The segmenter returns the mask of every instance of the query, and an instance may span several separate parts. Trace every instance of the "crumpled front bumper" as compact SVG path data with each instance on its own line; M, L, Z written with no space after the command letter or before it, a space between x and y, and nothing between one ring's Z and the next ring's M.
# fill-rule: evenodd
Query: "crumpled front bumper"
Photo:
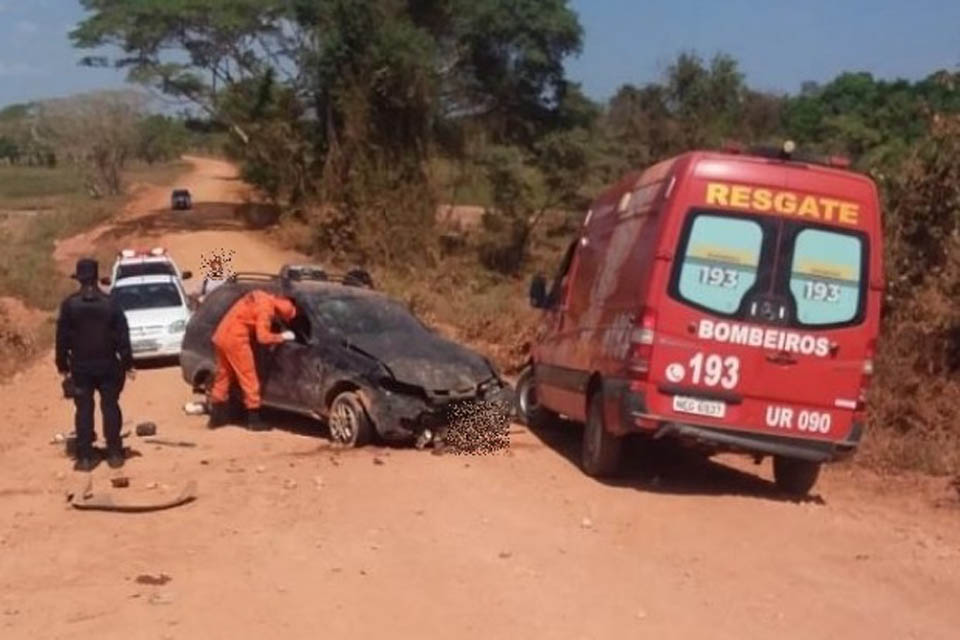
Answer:
M443 400L433 399L385 390L381 388L364 390L361 395L368 413L375 425L380 436L389 442L408 442L416 439L425 431L429 430L435 432L447 424L463 404L471 405L484 404L507 413L512 413L513 401L513 390L505 384L499 387L493 387L480 394Z

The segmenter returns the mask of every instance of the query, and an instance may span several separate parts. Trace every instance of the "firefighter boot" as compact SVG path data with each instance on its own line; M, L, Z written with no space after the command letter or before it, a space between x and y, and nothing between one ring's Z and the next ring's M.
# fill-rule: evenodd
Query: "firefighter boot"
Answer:
M247 414L247 428L251 431L270 431L271 427L264 423L260 411L256 409L250 409Z
M208 429L214 429L228 425L228 406L224 403L211 403L210 407L208 425Z

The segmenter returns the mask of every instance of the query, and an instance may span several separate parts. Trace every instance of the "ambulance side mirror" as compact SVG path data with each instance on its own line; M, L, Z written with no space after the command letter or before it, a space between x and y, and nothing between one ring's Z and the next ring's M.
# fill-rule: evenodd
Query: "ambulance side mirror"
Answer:
M530 303L533 308L540 309L545 309L548 307L546 278L542 274L538 274L532 279L530 290Z
M111 282L111 278L106 276L105 276L100 279L100 284L104 286L110 286Z

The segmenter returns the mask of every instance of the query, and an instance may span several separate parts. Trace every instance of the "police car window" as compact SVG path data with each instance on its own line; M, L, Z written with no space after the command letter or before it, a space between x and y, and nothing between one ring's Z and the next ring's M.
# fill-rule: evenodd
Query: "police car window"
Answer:
M813 229L807 229L800 232L795 239L790 278L790 290L796 302L798 323L805 325L829 325L849 322L855 318L860 306L863 248L861 239L851 235Z
M172 307L179 307L183 305L183 301L178 290L172 283L155 283L120 287L113 289L113 295L123 310L128 311Z
M744 296L756 282L764 231L757 222L736 218L703 214L696 217L691 230L685 254L682 259L679 283L679 293L683 299L719 313L732 314L738 310Z

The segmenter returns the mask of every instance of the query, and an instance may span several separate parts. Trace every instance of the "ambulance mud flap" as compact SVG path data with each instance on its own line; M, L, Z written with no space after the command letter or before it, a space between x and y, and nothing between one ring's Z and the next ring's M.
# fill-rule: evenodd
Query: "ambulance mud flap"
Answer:
M608 429L612 432L623 435L636 430L635 418L648 414L645 395L630 388L631 382L626 379L608 379L603 381L603 389L606 406L606 422Z
M812 462L825 462L836 458L836 444L830 442L812 441L799 441L795 439L759 434L740 433L676 423L669 423L662 426L655 434L655 440L666 436L689 439L714 446L747 452L781 456L805 460Z

